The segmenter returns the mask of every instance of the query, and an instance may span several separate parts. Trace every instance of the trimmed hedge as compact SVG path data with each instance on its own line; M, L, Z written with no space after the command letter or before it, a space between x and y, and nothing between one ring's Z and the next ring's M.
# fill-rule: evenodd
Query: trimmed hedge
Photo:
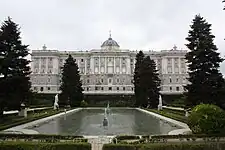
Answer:
M140 139L140 137L135 135L121 135L114 137L118 140L131 140Z
M104 144L102 150L136 150L136 146L132 145L124 144Z
M157 143L159 144L141 144L137 145L119 144L106 144L103 146L103 150L221 150L225 149L225 143L199 143L195 144L191 143L187 143L171 144L163 144Z
M0 150L34 150L32 149L39 150L91 150L91 145L87 143L48 143L30 142L1 142L0 145Z
M39 134L0 134L0 139L4 140L7 139L50 139L65 140L71 140L80 138L78 139L85 138L82 136L73 136L59 135L55 135Z
M225 133L225 111L219 107L215 105L209 104L201 104L199 105L198 105L193 108L191 113L189 117L188 118L188 125L192 132L196 134L218 134Z

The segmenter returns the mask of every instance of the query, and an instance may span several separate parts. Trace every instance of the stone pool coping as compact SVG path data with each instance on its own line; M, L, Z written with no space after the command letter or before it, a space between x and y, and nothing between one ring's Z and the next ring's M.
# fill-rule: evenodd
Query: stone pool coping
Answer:
M4 130L3 129L3 133L4 131L9 132L13 132L17 131L22 133L25 134L40 134L36 131L31 129L25 129L27 128L35 126L38 124L45 123L43 122L48 122L54 119L55 118L63 116L63 115L79 111L83 109L84 108L75 108L77 109L73 109L66 112L66 113L64 112L57 114L47 117L40 119L27 123L20 125Z
M144 113L146 113L158 118L165 121L169 122L178 126L182 128L183 129L178 129L170 131L168 134L171 135L188 134L192 133L191 132L191 131L187 124L176 120L172 119L171 118L160 115L153 112L148 111L140 108L136 108L136 110L138 110Z
M24 134L40 134L36 131L31 129L25 129L27 128L35 126L39 124L48 122L54 119L55 118L60 117L64 115L65 115L65 113L66 112L63 112L61 113L47 117L37 120L25 124L19 125L5 130L3 131L10 132L20 132ZM182 122L178 121L175 120L158 114L142 109L138 108L135 108L123 107L123 109L135 109L141 111L141 112L149 114L164 121L169 122L178 126L182 127L182 129L173 130L168 133L170 135L185 134L190 132L191 131L188 126L188 125ZM84 109L106 109L103 107L89 107L85 108L78 108L71 110L67 111L66 113L67 114L77 112ZM118 107L113 107L116 108Z

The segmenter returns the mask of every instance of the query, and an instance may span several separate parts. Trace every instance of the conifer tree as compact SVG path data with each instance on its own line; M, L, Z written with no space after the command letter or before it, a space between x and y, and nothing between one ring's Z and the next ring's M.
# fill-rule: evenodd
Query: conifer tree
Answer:
M186 55L186 59L188 64L189 72L189 79L188 77L189 84L185 88L187 91L186 95L187 97L187 102L188 106L193 106L202 103L216 104L220 106L223 104L224 95L223 90L224 80L222 75L219 71L220 63L224 60L218 55L221 55L217 52L217 48L213 41L215 37L211 32L211 24L207 23L205 19L199 15L196 15L191 26L188 36L186 39L189 42L186 45L190 51Z
M133 81L134 85L135 99L135 106L138 107L141 105L142 98L142 94L140 82L140 71L144 58L144 53L142 51L138 51L140 52L136 55L136 60L134 74L134 83Z
M17 109L17 111L20 107L21 103L27 103L31 96L32 92L30 89L31 87L30 78L29 76L31 72L30 71L30 67L28 66L30 62L26 58L29 54L28 45L23 45L21 41L20 33L18 25L11 20L11 18L7 18L9 19L5 20L0 28L0 57L1 55L0 62L1 62L0 69L1 78L0 79L0 114L2 114L2 112L6 107L9 109Z
M61 104L73 106L80 106L81 102L83 99L83 90L79 72L78 67L73 58L71 55L69 55L63 67L62 78L62 83L60 87L61 92L62 90L60 101Z
M143 60L142 68L141 66L140 73L140 81L141 89L143 97L142 104L143 107L147 107L148 104L151 108L157 108L159 100L160 82L158 71L156 69L156 65L154 61L148 56Z

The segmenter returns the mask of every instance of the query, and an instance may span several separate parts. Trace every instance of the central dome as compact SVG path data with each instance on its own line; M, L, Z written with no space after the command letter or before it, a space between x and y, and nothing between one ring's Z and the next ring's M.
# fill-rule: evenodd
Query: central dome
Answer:
M111 38L111 34L110 33L110 37L108 38L109 39L104 42L103 43L101 46L101 48L114 47L119 48L120 47L116 41Z

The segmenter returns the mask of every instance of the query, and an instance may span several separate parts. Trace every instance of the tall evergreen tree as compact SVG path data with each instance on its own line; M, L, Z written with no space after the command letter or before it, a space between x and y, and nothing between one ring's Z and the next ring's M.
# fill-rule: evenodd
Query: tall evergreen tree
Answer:
M217 52L217 48L213 41L215 37L211 32L211 24L207 23L205 19L199 15L196 15L191 26L191 30L190 30L187 38L185 39L190 43L186 44L186 45L190 51L186 55L186 59L188 64L189 72L189 77L188 79L190 83L184 88L187 90L186 97L187 95L187 103L190 107L201 103L205 103L216 104L220 106L222 105L224 96L223 92L223 88L224 82L223 77L218 68L219 68L220 64L223 60L219 55L221 55Z
M134 74L134 84L135 100L136 98L135 105L136 107L140 106L142 99L143 101L142 96L142 94L140 82L140 71L144 58L144 53L142 51L138 51L140 52L136 55L136 60Z
M80 104L83 99L83 91L82 84L80 78L78 67L73 58L70 54L68 58L67 58L65 63L63 67L62 78L62 83L60 87L61 92L62 90L61 96L60 103L72 106L80 106Z
M149 104L151 108L157 108L159 100L160 82L159 75L156 69L156 65L154 61L148 56L143 60L143 64L140 70L140 81L141 89L143 97L142 104L143 107L147 107L148 103Z
M17 24L12 21L9 17L6 21L4 21L0 29L0 56L2 57L0 61L1 63L0 69L0 73L2 76L0 79L0 98L1 96L0 105L0 109L1 113L2 111L6 106L9 109L19 109L22 102L23 103L27 103L32 93L30 89L31 85L29 76L31 72L30 71L30 67L28 66L30 62L26 58L29 54L28 45L22 45L19 28Z

